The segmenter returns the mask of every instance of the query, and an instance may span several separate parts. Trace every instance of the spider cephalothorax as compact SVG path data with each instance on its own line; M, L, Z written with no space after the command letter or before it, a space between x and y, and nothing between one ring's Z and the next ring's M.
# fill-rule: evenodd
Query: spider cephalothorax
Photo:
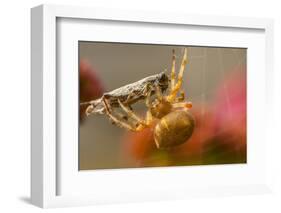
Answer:
M185 94L183 90L181 90L183 78L183 74L187 63L187 49L185 48L180 68L176 79L175 67L176 61L174 50L173 53L172 65L169 90L167 95L164 95L162 90L159 84L154 84L154 88L147 88L145 103L148 109L145 120L136 115L130 107L118 99L118 102L121 108L127 113L127 117L135 121L135 123L129 122L128 119L122 119L122 116L113 114L109 105L104 98L104 102L106 113L113 122L114 124L132 131L140 131L146 128L154 127L154 139L158 148L169 148L186 142L191 136L195 125L193 117L190 113L189 110L192 106L191 102L185 101ZM152 94L156 93L156 98L152 101L150 100Z

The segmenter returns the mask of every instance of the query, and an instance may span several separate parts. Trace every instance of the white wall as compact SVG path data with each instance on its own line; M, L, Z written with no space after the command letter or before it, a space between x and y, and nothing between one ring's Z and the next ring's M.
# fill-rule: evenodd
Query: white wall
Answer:
M0 107L1 131L0 129L1 137L0 162L1 166L0 185L0 206L1 212L19 212L36 212L40 209L28 204L30 169L29 163L30 163L29 151L30 147L30 118L29 105L30 99L30 14L29 8L41 4L43 1L31 0L10 0L1 3L0 12L1 19L0 48L0 71L1 69L0 81L1 103ZM275 109L281 109L281 96L280 92L281 84L281 75L280 70L281 66L279 58L281 54L281 17L279 0L267 0L256 1L234 0L231 1L219 0L204 1L200 0L186 1L188 0L155 1L149 0L129 1L114 0L110 1L80 0L79 5L88 6L107 6L115 8L163 11L183 12L195 14L208 14L261 17L270 17L275 19L275 96L276 98ZM81 211L86 212L188 212L257 212L280 212L281 189L280 184L281 176L280 165L276 162L280 160L281 141L277 141L271 145L275 151L272 158L275 162L272 167L280 169L275 174L275 193L271 195L201 199L196 199L181 201L161 202L155 203L116 205L76 208L68 209L69 212ZM73 0L65 0L47 1L43 3L70 4L78 4ZM276 110L275 123L278 124L281 118L280 111ZM51 212L59 212L63 209L58 209Z

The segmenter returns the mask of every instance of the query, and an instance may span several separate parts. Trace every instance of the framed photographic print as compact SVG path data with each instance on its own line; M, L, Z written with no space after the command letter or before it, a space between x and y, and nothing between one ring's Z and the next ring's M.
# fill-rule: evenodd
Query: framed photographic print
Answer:
M266 151L270 141L271 121L273 65L272 61L273 51L273 22L269 19L205 16L197 16L185 14L166 14L135 11L108 10L96 8L44 5L31 9L32 71L32 126L31 199L34 204L43 207L69 206L103 203L174 199L196 196L261 193L270 191L270 174Z

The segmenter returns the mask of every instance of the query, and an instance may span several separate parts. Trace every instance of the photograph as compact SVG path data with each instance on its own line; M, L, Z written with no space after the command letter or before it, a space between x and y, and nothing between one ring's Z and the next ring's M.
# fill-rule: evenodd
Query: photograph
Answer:
M77 113L79 118L78 161L79 170L113 169L157 167L238 164L247 164L247 48L197 46L161 44L151 44L79 41L78 48L79 99L78 101L79 109Z

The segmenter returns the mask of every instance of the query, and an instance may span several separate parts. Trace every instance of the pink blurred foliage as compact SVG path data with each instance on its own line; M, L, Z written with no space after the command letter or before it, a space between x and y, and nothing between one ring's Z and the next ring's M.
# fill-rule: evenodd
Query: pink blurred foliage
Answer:
M188 165L214 164L227 163L242 163L246 162L246 66L239 66L230 73L218 86L215 91L215 95L212 101L207 103L193 103L193 107L191 111L195 119L195 128L192 137L186 143L168 150L160 150L156 148L153 137L153 128L147 129L141 132L133 133L126 133L122 149L124 155L128 155L134 158L138 162L138 166L165 166Z
M246 87L247 87L246 80L246 66L242 65L233 70L229 76L224 80L222 84L218 87L214 103L214 137L206 143L205 147L207 154L209 151L209 155L207 155L209 161L231 162L244 163L246 162L246 148L247 146L246 141L246 136L247 130L246 126L247 118Z
M79 70L79 76L80 80L79 81L80 103L92 100L101 97L104 91L104 87L96 72L87 61L82 59L81 61L80 59ZM85 112L86 106L80 106L80 121L84 121L83 120L85 116Z
M217 131L224 131L230 130L239 133L246 130L245 128L242 128L246 121L246 70L245 66L242 66L233 71L218 89L215 99L216 106L215 109L216 123L215 121Z

